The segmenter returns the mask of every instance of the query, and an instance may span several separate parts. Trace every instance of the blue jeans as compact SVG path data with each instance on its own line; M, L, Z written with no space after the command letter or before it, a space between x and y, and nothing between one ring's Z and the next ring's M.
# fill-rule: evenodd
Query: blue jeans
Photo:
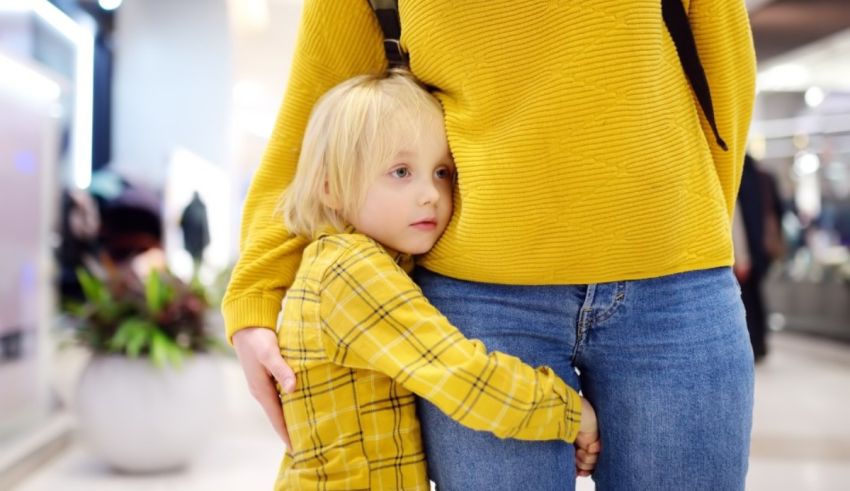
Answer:
M468 337L482 340L488 349L514 354L533 366L547 365L591 401L598 415L602 452L593 478L598 490L744 490L753 408L753 361L738 285L729 267L696 271L652 279L587 285L513 286L459 281L418 268L414 276L430 301ZM571 490L575 488L574 446L558 441L532 442L499 439L492 435L463 428L423 399L418 404L430 475L439 490Z

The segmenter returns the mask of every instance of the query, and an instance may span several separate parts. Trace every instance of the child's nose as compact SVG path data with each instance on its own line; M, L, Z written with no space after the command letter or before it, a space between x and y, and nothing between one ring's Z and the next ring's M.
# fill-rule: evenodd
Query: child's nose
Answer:
M429 183L424 185L420 195L420 204L424 205L428 205L436 203L439 199L440 195L440 192L436 185Z

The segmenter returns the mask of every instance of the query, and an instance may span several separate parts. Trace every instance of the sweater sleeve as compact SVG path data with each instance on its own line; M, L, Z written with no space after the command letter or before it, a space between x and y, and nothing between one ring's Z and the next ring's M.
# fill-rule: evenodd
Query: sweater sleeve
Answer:
M446 414L465 426L477 430L490 432L501 438L574 441L579 428L582 406L578 394L548 367L533 368L515 357L499 352L488 353L480 341L467 339L422 295L421 291L384 251L375 245L359 244L350 249L328 272L322 282L321 313L323 340L326 355L333 363L352 368L376 370L392 378L405 388L435 404Z
M329 89L347 78L360 74L380 71L386 67L379 27L367 0L305 0L288 86L270 139L259 167L254 176L244 206L241 233L240 256L232 275L222 306L228 340L239 329L251 326L273 328L283 295L292 281L307 241L288 233L275 209L285 188L293 178L305 128L313 106L318 98Z
M711 149L713 159L724 194L728 215L731 221L737 194L751 120L755 94L756 63L751 30L744 0L689 0L688 13L699 55L705 71L712 98L718 130L729 147L726 152L714 143L713 133L704 115L700 112L702 128Z

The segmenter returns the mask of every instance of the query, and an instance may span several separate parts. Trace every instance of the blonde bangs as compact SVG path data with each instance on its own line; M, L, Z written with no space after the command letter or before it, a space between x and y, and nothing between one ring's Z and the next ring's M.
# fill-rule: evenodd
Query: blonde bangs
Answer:
M414 80L407 71L394 70L384 75L363 75L348 80L333 88L319 99L307 125L294 179L283 195L280 207L287 229L293 234L314 238L325 231L343 231L348 225L347 217L357 213L373 180L388 166L397 151L419 138L424 117L443 118L439 102Z

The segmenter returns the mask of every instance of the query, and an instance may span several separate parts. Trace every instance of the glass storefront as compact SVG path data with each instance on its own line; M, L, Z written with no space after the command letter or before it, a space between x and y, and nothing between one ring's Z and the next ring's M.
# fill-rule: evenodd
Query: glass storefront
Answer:
M8 2L0 4L0 111L0 177L0 192L4 205L0 209L0 226L3 236L0 244L0 388L0 447L43 423L53 409L49 382L50 360L54 346L49 333L55 321L55 307L53 246L56 241L56 224L60 183L66 181L84 184L91 162L91 38L87 30L46 2Z

